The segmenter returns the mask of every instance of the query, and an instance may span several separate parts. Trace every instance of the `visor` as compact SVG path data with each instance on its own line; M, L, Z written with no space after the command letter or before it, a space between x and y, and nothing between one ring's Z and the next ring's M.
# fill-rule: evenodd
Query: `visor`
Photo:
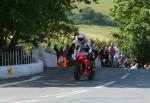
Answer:
M78 38L78 41L82 41L86 38Z

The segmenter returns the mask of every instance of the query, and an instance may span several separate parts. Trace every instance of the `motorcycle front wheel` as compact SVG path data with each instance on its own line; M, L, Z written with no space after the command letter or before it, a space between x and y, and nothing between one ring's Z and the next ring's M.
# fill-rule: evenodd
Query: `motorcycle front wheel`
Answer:
M79 81L81 76L81 72L79 68L76 66L74 70L74 77L76 81Z
M95 70L93 69L91 69L90 74L88 78L89 80L93 80L95 76Z

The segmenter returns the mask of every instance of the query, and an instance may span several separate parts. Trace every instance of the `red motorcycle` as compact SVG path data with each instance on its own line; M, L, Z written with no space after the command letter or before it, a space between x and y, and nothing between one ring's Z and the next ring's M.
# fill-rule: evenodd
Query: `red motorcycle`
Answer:
M86 53L80 53L76 55L76 59L74 61L75 66L74 73L74 77L76 81L77 79L77 81L81 79L81 77L86 77L90 80L93 80L95 76L95 70L94 70L92 62L88 57Z

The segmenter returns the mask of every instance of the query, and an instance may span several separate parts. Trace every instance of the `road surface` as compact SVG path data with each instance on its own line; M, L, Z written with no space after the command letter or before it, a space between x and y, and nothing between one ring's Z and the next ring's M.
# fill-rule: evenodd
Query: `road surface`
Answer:
M83 80L76 82L73 77L73 70L71 69L64 70L62 69L58 69L54 68L56 69L52 69L47 72L32 76L18 79L4 80L0 80L0 103L150 103L150 71L146 70L129 70L106 68L96 70L96 75L95 80L91 81L90 81L85 78L83 78Z

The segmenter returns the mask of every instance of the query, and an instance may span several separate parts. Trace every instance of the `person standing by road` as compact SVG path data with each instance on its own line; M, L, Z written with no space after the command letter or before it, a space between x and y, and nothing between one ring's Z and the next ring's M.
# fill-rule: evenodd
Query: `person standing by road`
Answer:
M118 67L118 63L119 55L119 49L116 45L114 49L115 49L114 61L113 62L113 67Z

